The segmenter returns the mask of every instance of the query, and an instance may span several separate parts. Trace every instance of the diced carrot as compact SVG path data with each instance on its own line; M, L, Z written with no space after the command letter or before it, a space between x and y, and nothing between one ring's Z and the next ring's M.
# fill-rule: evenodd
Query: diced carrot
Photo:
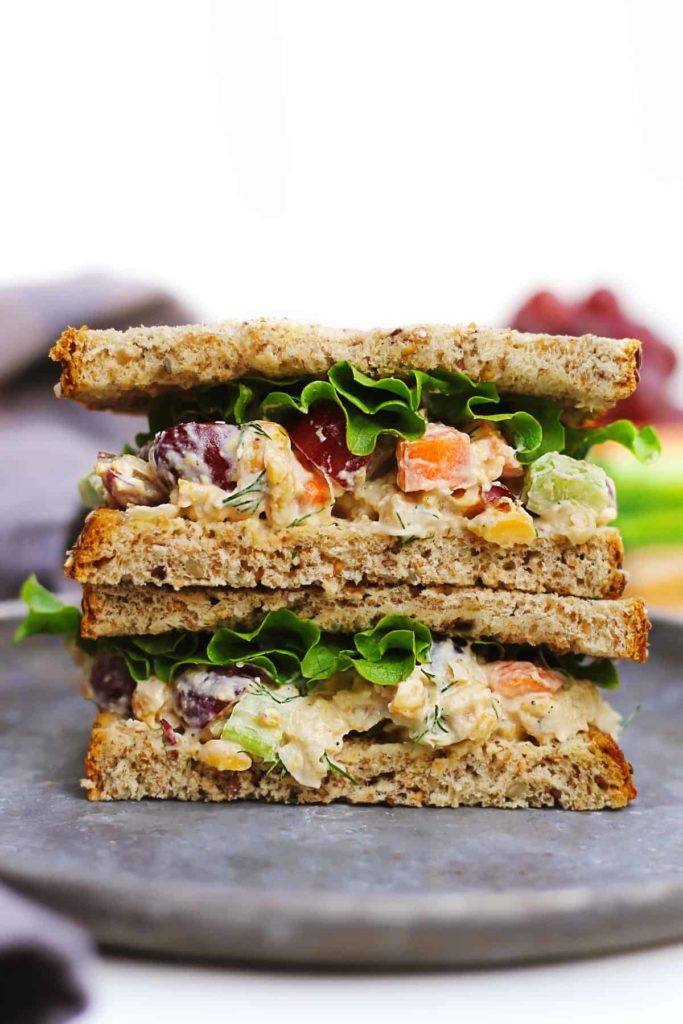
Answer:
M319 472L313 472L306 480L304 491L307 502L312 506L316 507L320 507L329 503L331 499L330 491L330 487L324 475Z
M516 661L498 661L489 663L487 667L488 672L490 689L504 698L512 698L533 693L553 693L559 690L564 682L564 678L560 673L540 667L530 662Z
M415 441L398 440L396 453L398 466L397 481L398 487L405 492L429 490L453 490L466 486L470 481L471 466L470 457L470 438L468 434L440 424L429 424L422 438Z
M298 460L305 470L302 482L302 491L299 498L300 505L310 509L319 509L330 503L331 499L330 483L324 474L300 453L295 453Z

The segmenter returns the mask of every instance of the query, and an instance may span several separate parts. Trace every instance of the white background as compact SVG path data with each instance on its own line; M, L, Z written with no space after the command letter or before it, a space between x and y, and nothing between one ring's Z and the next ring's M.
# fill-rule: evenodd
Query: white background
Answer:
M107 269L159 282L184 295L202 317L278 315L358 326L420 320L506 322L530 288L548 285L571 297L598 283L615 286L632 309L676 340L683 335L680 302L683 177L681 6L673 0L572 0L482 0L259 0L236 2L121 0L116 1L2 4L0 40L0 84L3 112L1 283L57 276L82 269Z
M0 7L0 93L2 100L0 183L0 285L99 269L160 283L186 299L202 317L280 315L357 326L419 320L504 323L528 290L548 285L570 298L599 283L617 288L629 307L675 341L683 335L680 298L683 178L681 6L673 1L443 2L436 0L263 0L227 2L133 0L39 3L24 0ZM503 973L381 978L302 978L109 961L95 973L96 1004L86 1024L242 1019L421 1019L422 1011L445 1019L583 1021L681 1020L682 953L674 949L586 963Z
M683 948L674 947L584 962L499 971L372 974L360 976L265 972L195 968L180 969L177 965L151 966L137 962L110 962L95 975L95 1004L78 1024L277 1024L423 1024L659 1024L679 1024L683 1018Z

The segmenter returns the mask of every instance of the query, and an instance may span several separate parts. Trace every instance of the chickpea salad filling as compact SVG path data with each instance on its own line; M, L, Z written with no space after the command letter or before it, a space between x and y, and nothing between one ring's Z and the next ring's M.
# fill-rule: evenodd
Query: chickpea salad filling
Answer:
M168 747L175 748L220 771L244 771L257 762L273 772L289 773L299 784L316 789L330 772L344 772L334 759L351 736L437 749L469 741L482 744L491 739L526 740L533 743L564 742L592 725L617 737L621 718L602 698L600 688L616 688L619 679L612 661L577 655L559 655L546 649L432 635L425 625L404 615L386 615L373 628L348 636L330 635L287 609L267 613L256 628L245 632L225 627L206 633L177 632L152 636L88 639L80 638L80 612L47 591L32 576L21 590L29 612L16 633L15 641L37 633L63 634L84 676L83 693L103 709L129 720L135 728L157 731Z
M369 377L348 362L335 364L324 379L279 381L251 378L190 391L163 394L151 400L148 431L120 454L100 452L93 471L80 482L81 497L88 507L108 506L125 510L131 515L185 517L202 522L261 520L267 528L279 529L332 521L349 521L407 540L429 538L442 529L461 528L500 546L531 543L538 534L549 533L581 544L616 515L615 487L602 468L585 460L591 446L609 439L623 444L643 463L656 458L660 445L652 427L637 428L625 419L602 426L572 427L563 422L563 408L552 399L500 395L493 382L475 382L463 373L409 371L406 379Z

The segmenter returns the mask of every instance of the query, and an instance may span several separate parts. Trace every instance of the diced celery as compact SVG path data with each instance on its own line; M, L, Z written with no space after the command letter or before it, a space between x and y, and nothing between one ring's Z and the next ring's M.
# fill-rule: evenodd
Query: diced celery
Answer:
M277 742L263 735L264 730L252 728L240 722L231 723L229 720L222 732L222 738L230 740L237 743L248 753L267 761L275 761L277 756Z
M80 498L84 506L91 509L98 508L106 503L106 492L102 480L97 474L93 472L82 478L79 482L78 487Z
M591 509L598 515L615 506L614 488L603 469L597 465L556 452L551 452L542 456L528 467L525 491L525 506L531 511L541 515L560 502L570 501Z
M624 544L628 548L648 545L665 544L683 544L683 518L680 511L680 507L674 508L656 508L621 514L613 524L619 528Z
M287 716L287 708L277 704L268 694L255 694L249 693L238 702L227 721L222 732L222 738L238 743L248 753L267 761L276 761L278 748L282 742L285 721ZM275 721L268 722L269 717Z

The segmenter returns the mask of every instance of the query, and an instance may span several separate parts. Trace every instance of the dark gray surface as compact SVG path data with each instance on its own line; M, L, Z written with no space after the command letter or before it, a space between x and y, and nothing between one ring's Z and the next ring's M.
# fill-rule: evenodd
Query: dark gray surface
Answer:
M625 665L614 703L627 714L639 702L643 707L623 736L623 748L635 767L639 799L621 812L454 810L161 803L88 803L78 785L93 709L80 698L74 668L56 638L36 638L15 649L9 645L10 623L0 623L3 656L0 679L0 875L86 923L100 941L119 947L208 958L329 964L463 964L523 960L588 953L683 938L683 690L680 668L683 657L683 627L662 621L655 626L650 663L644 667Z

